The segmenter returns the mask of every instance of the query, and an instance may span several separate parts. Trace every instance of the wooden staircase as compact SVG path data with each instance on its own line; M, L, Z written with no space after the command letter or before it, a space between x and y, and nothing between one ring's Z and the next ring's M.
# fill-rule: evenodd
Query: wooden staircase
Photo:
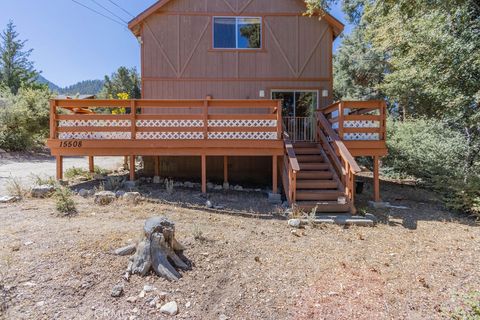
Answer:
M307 142L298 142L293 144L293 148L300 170L296 175L296 179L295 192L296 206L303 211L310 212L315 207L317 213L346 213L351 212L351 204L347 201L343 203L338 199L348 199L345 193L345 189L325 152L320 144Z

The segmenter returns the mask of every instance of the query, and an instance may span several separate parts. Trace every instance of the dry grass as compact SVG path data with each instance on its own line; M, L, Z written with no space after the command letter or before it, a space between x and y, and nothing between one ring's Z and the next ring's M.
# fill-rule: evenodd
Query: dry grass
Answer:
M125 302L128 297L138 295L146 283L170 293L168 299L178 302L180 313L176 319L218 319L222 313L232 319L438 319L450 317L457 308L468 305L459 299L480 288L479 252L480 230L472 221L446 212L438 204L401 200L400 204L408 206L410 210L391 209L375 212L383 222L373 228L326 226L312 228L307 225L299 237L292 236L285 220L268 220L216 214L199 209L187 209L175 204L147 203L131 205L119 200L105 207L93 206L93 199L76 198L78 215L68 220L50 215L56 205L53 199L29 200L0 208L1 227L0 232L0 270L4 271L0 284L17 288L9 297L8 309L4 312L7 318L76 318L80 314L85 318L128 318L133 315L140 319L160 317L159 311L144 302L159 293L153 292L134 303ZM135 276L125 283L125 296L117 299L110 297L110 289L120 281L129 259L110 254L113 249L138 240L145 218L162 214L176 222L177 238L187 246L186 254L195 264L194 270L184 273L181 282L170 283L153 276L142 278ZM389 202L402 195L397 187L387 186L384 196ZM238 205L241 201L228 194L232 204ZM370 194L367 188L366 194L359 197L361 204ZM244 202L244 211L251 212L251 205ZM23 245L27 241L33 241L31 245Z

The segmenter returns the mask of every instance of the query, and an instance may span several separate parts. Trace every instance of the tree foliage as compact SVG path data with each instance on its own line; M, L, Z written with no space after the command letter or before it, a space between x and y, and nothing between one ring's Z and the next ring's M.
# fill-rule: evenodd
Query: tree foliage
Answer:
M19 35L15 29L16 27L11 20L7 25L5 30L0 35L0 84L9 88L15 95L21 87L27 85L32 85L39 74L34 70L33 62L29 60L32 50L33 49L24 50L26 41L18 39Z
M47 138L49 130L49 100L54 97L47 87L35 89L36 88L21 87L15 96L6 88L0 91L0 100L2 100L4 105L0 109L0 148L12 151L20 151L42 146L44 145L44 140Z
M438 189L448 190L448 203L455 203L454 207L478 213L480 197L478 193L480 152L480 6L474 0L344 0L341 5L355 28L351 35L346 36L334 60L335 81L334 86L336 99L366 99L384 97L388 102L391 114L398 122L389 123L396 134L390 136L390 153L386 163L398 173L413 175L434 186ZM307 2L309 13L326 10L337 0L313 0Z
M110 77L105 75L104 86L99 96L106 98L115 99L118 97L118 94L127 93L129 97L133 99L137 99L141 98L140 83L140 76L135 68L127 69L129 68L121 66L116 72L114 72Z

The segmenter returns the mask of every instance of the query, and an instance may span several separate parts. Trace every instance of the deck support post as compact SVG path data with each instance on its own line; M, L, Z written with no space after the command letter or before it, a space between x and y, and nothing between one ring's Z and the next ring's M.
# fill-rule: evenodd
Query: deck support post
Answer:
M224 184L228 183L228 156L224 156L224 161L223 165L224 173Z
M94 158L93 156L89 156L88 158L89 162L89 171L90 173L94 173L95 169L94 171Z
M56 179L59 180L59 181L63 179L63 156L56 156Z
M154 170L155 176L160 176L160 157L158 156L155 157L154 166L155 166Z
M135 155L131 155L130 157L129 172L130 173L129 177L130 181L134 181L135 179Z
M207 189L206 166L206 155L202 155L201 158L201 185L202 193L205 194L207 193Z
M274 194L278 193L278 156L274 155L272 158L272 191Z
M373 157L374 167L373 181L374 189L374 200L375 202L379 202L381 201L380 196L380 192L379 173L379 169L380 163L379 156L375 156Z

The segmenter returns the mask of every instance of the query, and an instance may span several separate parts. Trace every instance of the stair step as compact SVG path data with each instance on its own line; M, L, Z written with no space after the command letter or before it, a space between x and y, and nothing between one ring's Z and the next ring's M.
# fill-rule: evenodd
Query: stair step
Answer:
M336 201L297 201L296 205L300 209L305 211L309 211L316 207L317 207L316 212L320 212L325 213L325 212L336 213L341 213L350 212L350 206L348 203L344 204L340 204Z
M323 157L319 155L298 155L297 158L298 162L303 163L322 163L323 161Z
M301 172L303 170L307 171L312 170L316 171L321 170L329 170L329 165L326 163L301 163L299 164Z
M311 148L316 147L317 144L313 142L294 142L293 144L294 148Z
M306 200L315 201L326 201L330 200L333 201L337 201L338 197L340 197L344 196L344 193L340 191L332 190L298 190L296 193L296 197L297 201Z
M333 176L332 172L328 171L299 171L297 174L297 179L303 179L307 180L312 179L316 180L321 179L331 179Z
M320 152L318 148L313 148L307 147L309 148L295 148L295 154L298 155L320 155Z
M337 189L338 185L336 181L332 180L298 180L297 178L297 184L296 182L297 190L302 189Z

